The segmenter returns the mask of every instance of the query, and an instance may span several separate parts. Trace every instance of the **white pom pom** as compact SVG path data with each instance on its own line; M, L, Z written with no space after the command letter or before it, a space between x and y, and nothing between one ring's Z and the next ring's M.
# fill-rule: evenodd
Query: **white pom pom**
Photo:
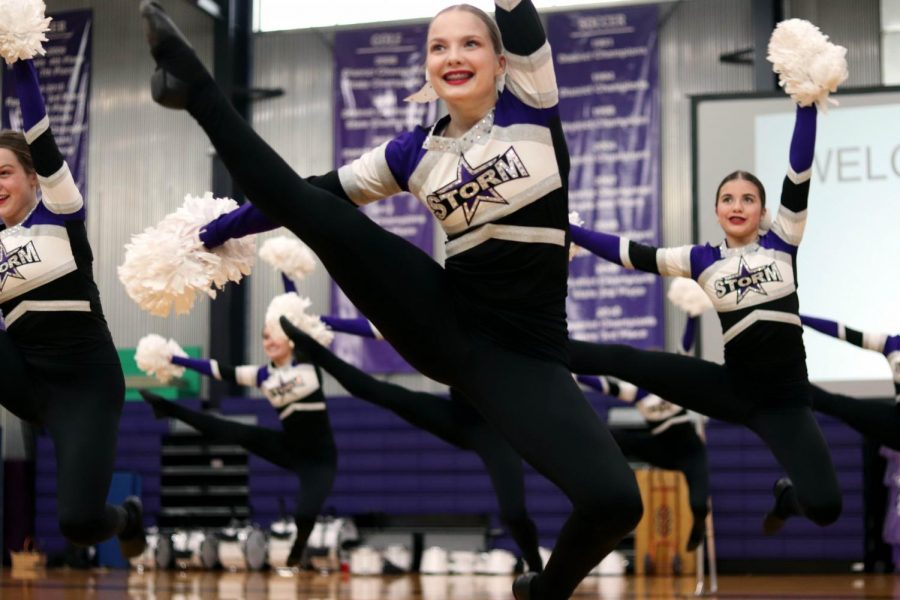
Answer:
M159 224L135 235L126 246L125 260L118 270L119 277L130 297L142 308L157 316L166 316L173 307L177 315L187 313L192 307L198 294L204 293L215 299L217 288L221 289L228 281L236 282L251 272L255 253L255 235L229 240L211 251L205 248L199 238L199 230L212 220L237 208L235 201L227 198L215 198L208 192L202 197L186 196L183 206L163 218Z
M259 251L260 258L293 280L300 280L315 270L316 260L313 254L307 246L297 238L292 238L285 236L269 238L261 247Z
M141 338L138 343L135 354L135 362L140 369L149 375L154 376L162 383L168 383L171 379L183 376L185 368L171 363L171 357L176 356L187 356L183 349L172 339L167 340L158 334L150 334Z
M287 317L290 322L321 344L325 346L329 345L333 339L334 335L316 315L306 314L306 309L310 307L312 303L308 298L298 295L295 291L275 296L270 303L265 316L265 325L268 329L270 335L278 339L287 339L279 321L281 316Z
M580 214L576 211L572 211L568 214L569 224L577 226L582 227L585 223L583 219L581 219Z
M30 59L37 55L45 55L42 43L48 41L45 32L49 31L49 25L51 18L45 16L45 3L40 0L0 0L0 54L8 64L12 64L18 60Z
M828 37L821 32L818 27L807 21L799 19L789 19L778 24L771 37L768 48L768 60L773 63L773 70L779 74L779 82L789 96L802 107L814 104L823 112L827 112L829 94L835 91L848 77L846 57L847 49L829 42Z
M697 316L709 309L713 308L712 302L700 286L694 280L682 277L678 277L673 280L669 288L667 295L669 301L692 316Z
M577 211L571 211L568 216L570 225L582 227L585 223ZM570 242L569 255L569 259L570 263L576 256L583 253L583 249L575 244Z

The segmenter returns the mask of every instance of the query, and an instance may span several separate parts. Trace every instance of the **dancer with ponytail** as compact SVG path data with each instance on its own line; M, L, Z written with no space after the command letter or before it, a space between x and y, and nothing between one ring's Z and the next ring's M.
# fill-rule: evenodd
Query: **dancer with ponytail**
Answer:
M561 488L573 503L573 512L563 526L551 559L542 573L520 577L513 586L517 599L568 599L581 579L635 526L643 511L635 479L607 429L593 412L568 371L565 308L567 269L567 200L568 156L558 110L558 96L550 50L538 15L530 0L498 0L495 21L470 5L457 5L438 14L429 26L426 64L429 86L418 99L442 98L450 113L431 127L404 133L338 170L310 181L303 180L237 115L177 28L153 1L141 2L150 46L158 68L150 83L155 98L161 105L187 110L205 130L226 166L250 199L270 220L287 227L310 246L345 293L410 364L427 376L454 387L535 468ZM446 268L441 268L427 254L379 227L354 207L401 191L410 190L431 209L449 235Z
M805 224L815 142L817 102L823 104L831 88L823 82L812 96L804 96L793 89L809 79L806 73L781 73L788 93L798 102L787 173L782 185L781 204L770 231L759 233L766 200L764 185L750 173L738 170L726 176L716 190L715 211L726 238L723 243L657 249L612 235L572 226L573 243L623 267L669 276L689 277L697 281L712 301L721 322L725 346L724 366L689 357L573 341L570 349L573 372L611 375L630 382L672 402L714 418L745 425L761 437L788 475L774 486L775 503L762 525L768 535L778 531L790 515L802 515L822 526L835 522L841 511L841 495L827 445L812 413L797 293L797 254ZM777 72L782 33L790 40L823 34L809 31L811 24L794 20L780 24L769 47ZM832 70L847 74L842 50L822 40L824 50L838 56ZM841 79L828 76L828 83Z

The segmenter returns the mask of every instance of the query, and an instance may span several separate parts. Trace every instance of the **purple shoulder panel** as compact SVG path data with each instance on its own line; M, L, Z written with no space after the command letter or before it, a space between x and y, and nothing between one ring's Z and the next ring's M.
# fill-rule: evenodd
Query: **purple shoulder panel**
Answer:
M759 244L761 247L778 251L786 252L792 256L796 256L798 247L790 244L783 240L774 231L770 230L760 237Z
M888 355L894 352L900 351L900 335L893 335L888 337L885 343L884 348L884 354Z
M269 376L269 369L267 365L264 365L259 368L257 372L256 381L256 387L261 389L262 384Z
M543 126L547 126L551 119L558 116L558 105L545 109L534 108L525 104L510 91L504 90L500 95L495 109L494 124L503 127L518 124L529 124Z
M720 248L709 245L708 243L704 245L697 245L692 247L690 252L691 274L691 278L696 281L704 271L721 258Z
M423 143L428 134L429 130L422 127L416 127L414 130L402 133L389 142L385 149L385 158L390 170L401 189L408 190L408 180L418 165L425 153Z
M36 207L28 217L23 224L24 227L29 227L37 225L54 225L65 226L66 221L81 220L85 220L85 207L83 206L76 212L65 214L58 214L51 211L46 207L42 201L39 201Z

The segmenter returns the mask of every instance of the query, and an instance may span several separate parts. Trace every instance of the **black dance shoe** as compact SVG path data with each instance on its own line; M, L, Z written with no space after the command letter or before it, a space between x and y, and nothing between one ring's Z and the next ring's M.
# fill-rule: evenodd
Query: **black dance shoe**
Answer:
M538 600L532 593L531 587L532 581L538 574L534 572L529 572L518 576L514 581L512 590L516 600Z
M144 21L146 38L158 68L151 77L151 93L154 101L165 107L175 109L186 109L190 100L192 86L213 79L199 59L190 43L159 4L153 0L141 0L140 12Z
M129 496L124 501L122 505L128 516L128 522L124 530L119 534L118 539L121 554L124 558L128 559L136 557L143 553L146 547L146 534L143 523L143 510L140 498L136 496Z
M694 523L690 532L686 548L688 552L692 552L696 550L704 539L705 535L705 520L699 520Z
M298 537L293 544L286 560L286 567L297 567L303 568L309 564L307 553L305 552L306 546L305 540L303 540Z
M166 410L166 406L169 401L162 397L146 390L139 390L138 392L146 403L147 402L151 407L155 418L158 419L166 418L169 416Z
M773 494L775 499L775 503L772 509L765 516L763 522L763 532L768 536L772 536L782 529L786 521L790 514L785 512L782 506L782 498L787 492L793 488L793 483L789 478L784 477L777 480L773 488Z

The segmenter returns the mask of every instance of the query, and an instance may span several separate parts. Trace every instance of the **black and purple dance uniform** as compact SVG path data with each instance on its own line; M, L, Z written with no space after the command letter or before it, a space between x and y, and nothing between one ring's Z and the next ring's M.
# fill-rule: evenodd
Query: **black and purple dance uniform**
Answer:
M212 360L173 356L171 362L213 378L259 389L277 412L282 426L282 431L244 424L192 410L173 402L149 398L156 413L175 418L188 424L215 441L236 444L271 463L294 473L301 482L294 512L298 535L288 560L288 567L299 563L305 545L323 505L332 489L337 467L337 454L318 368L307 361L292 360L289 364L278 366L273 364L263 365L228 366Z
M150 46L163 76L184 82L185 102L160 94L161 102L185 107L206 132L223 161L246 195L271 221L288 227L312 249L347 296L416 370L457 390L533 467L560 487L573 503L573 512L563 526L550 562L531 584L533 598L568 598L579 582L638 522L642 509L635 478L608 431L587 402L568 370L566 317L568 156L558 110L558 94L550 49L537 11L529 0L497 0L496 16L509 62L506 85L495 106L461 138L443 137L449 118L441 119L432 127L401 134L338 171L308 181L300 177L236 113L191 49L173 34ZM410 191L428 206L448 234L446 269L407 241L382 229L354 207L403 190ZM145 4L145 16L158 33L170 27L156 9Z
M825 440L812 414L800 317L798 313L796 256L805 224L815 141L816 117L815 107L798 108L790 151L790 167L783 183L780 207L771 229L746 247L730 248L726 243L664 248L646 246L612 235L572 226L573 242L608 260L629 268L670 276L686 276L697 281L713 303L722 325L725 347L725 365L667 353L642 351L624 346L590 344L573 340L570 348L573 372L613 375L678 404L711 417L745 425L762 437L794 484L780 495L773 514L780 518L801 513L822 526L835 521L841 512L841 494Z
M0 230L0 308L5 316L6 331L0 331L0 349L4 389L2 405L25 421L46 427L55 444L57 464L57 502L60 528L66 539L81 545L94 545L118 533L122 537L133 537L144 532L131 511L106 504L114 464L119 420L124 400L125 384L121 365L102 310L99 293L92 274L93 257L85 223L85 204L52 134L33 61L21 59L12 66L28 144L41 188L41 197L23 222Z

